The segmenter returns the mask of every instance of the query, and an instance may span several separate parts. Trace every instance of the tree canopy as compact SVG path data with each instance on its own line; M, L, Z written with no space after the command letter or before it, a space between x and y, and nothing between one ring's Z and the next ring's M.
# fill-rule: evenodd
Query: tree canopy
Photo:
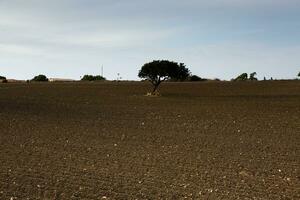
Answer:
M147 80L150 81L153 86L152 94L156 93L159 86L162 82L170 79L178 81L182 81L186 80L189 76L190 74L189 69L187 69L183 62L179 64L176 62L165 60L156 60L151 62L144 64L138 74L139 77Z
M186 67L184 63L180 63L177 67L177 68L176 72L177 71L174 77L170 77L176 80L177 81L183 81L187 80L190 75L191 75L189 69L187 68Z

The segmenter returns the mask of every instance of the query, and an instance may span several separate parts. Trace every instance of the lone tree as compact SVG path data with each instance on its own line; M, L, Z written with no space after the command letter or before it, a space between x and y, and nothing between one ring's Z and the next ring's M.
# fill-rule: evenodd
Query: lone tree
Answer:
M182 63L179 64L176 62L165 60L156 60L149 63L144 64L139 72L138 76L141 78L148 80L153 86L153 89L151 93L153 95L157 94L157 90L159 86L162 82L170 79L178 81L183 81L187 79L190 75L189 69L187 69L185 65Z
M48 82L49 81L47 77L44 75L37 75L39 76L35 76L31 81L42 82Z
M298 76L300 79L300 73L299 71Z

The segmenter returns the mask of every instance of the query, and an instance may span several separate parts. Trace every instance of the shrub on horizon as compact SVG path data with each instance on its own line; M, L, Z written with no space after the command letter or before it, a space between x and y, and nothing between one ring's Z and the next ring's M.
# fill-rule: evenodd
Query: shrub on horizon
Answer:
M105 78L99 75L94 76L92 75L84 75L81 80L82 81L102 81L107 80Z
M47 82L50 80L44 75L40 74L40 75L34 77L31 81L40 82Z
M249 80L253 81L257 81L258 80L255 76L258 74L255 72L254 72L250 74Z
M196 75L193 75L189 77L189 81L193 82L200 81L207 81L207 79L203 78L200 77Z
M8 82L6 78L7 77L1 76L0 77L0 83L7 83Z
M238 77L233 80L235 81L244 81L248 80L248 74L246 73L242 73L242 74L238 76Z

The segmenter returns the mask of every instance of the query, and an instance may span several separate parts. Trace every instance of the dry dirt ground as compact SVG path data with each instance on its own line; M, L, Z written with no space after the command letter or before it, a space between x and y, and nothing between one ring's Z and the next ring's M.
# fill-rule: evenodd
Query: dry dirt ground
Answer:
M300 199L300 81L252 82L171 83L163 84L161 90L162 96L154 98L144 96L149 89L149 84L136 82L112 83L80 83L0 84L0 200L54 199L230 199Z

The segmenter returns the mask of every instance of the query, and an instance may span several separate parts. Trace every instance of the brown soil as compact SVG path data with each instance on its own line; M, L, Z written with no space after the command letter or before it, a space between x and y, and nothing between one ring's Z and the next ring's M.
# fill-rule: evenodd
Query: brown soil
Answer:
M253 82L226 83L222 82L200 83L164 83L160 92L162 96L155 98L145 96L150 86L146 83L64 83L0 84L0 199L171 199L300 199L300 81L269 81L265 82Z

